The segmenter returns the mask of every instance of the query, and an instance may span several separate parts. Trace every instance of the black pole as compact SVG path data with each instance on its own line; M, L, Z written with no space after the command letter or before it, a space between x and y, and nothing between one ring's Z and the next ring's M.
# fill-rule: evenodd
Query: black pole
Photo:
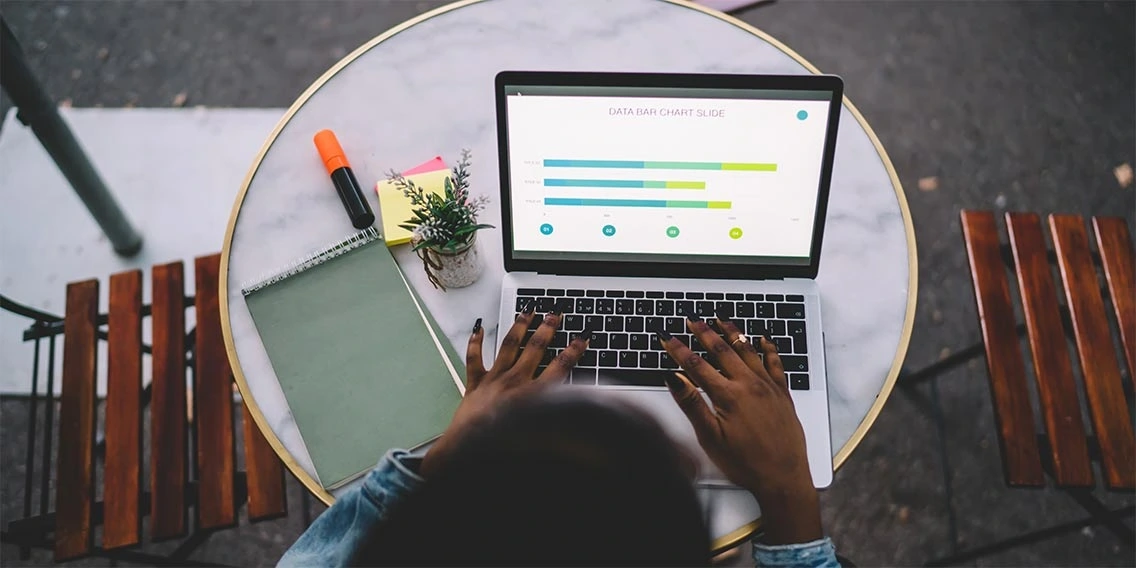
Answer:
M100 177L69 128L60 115L53 101L43 90L28 66L18 42L5 21L0 17L0 85L9 95L18 109L17 116L23 124L29 126L112 244L116 253L122 256L133 256L142 248L142 238L129 221Z

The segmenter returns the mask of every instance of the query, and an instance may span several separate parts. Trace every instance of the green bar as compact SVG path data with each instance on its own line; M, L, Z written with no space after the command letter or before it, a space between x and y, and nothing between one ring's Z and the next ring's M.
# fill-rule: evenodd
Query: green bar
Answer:
M643 182L643 187L646 188L662 189L666 188L669 182L661 181L655 181L649 180Z
M777 171L777 164L771 163L721 163L721 170L760 171L773 172Z
M708 208L713 209L732 209L732 203L728 201L709 201L708 204Z
M666 208L707 208L709 202L703 201L677 201L670 200L666 201Z
M705 190L705 182L699 181L665 181L664 183L666 189L690 189ZM658 183L656 182L647 182L650 183ZM652 185L647 187L653 187Z
M720 170L722 164L714 162L693 162L671 161L648 161L644 163L643 168L650 169L673 169L696 170Z

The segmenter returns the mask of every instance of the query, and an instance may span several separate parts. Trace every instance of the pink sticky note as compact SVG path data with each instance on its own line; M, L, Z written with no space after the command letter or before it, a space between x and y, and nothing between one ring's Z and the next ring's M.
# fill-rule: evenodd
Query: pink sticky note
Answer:
M440 156L437 156L430 160L401 173L405 176L409 176L424 173L447 169L447 167Z

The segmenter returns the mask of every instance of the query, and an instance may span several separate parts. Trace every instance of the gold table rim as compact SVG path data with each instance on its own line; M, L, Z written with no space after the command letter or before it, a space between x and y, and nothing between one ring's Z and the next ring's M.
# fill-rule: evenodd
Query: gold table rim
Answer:
M266 154L280 133L299 109L332 77L363 54L384 41L422 22L442 14L487 0L458 0L412 18L378 35L341 59L307 88L289 108L266 139L245 177L230 214L221 253L220 282L220 307L223 339L236 384L257 426L273 449L296 478L314 495L330 507L335 498L312 476L302 468L276 435L253 398L239 362L233 341L229 316L228 293L228 273L232 239L237 219L247 191ZM913 222L902 185L887 153L874 131L846 95L843 103L869 137L888 173L902 214L908 250L908 291L907 306L900 338L891 368L875 401L855 431L834 457L834 470L839 469L867 434L893 390L908 348L913 328L917 297L918 263ZM664 2L694 10L735 26L760 38L789 56L813 74L821 74L820 70L796 52L769 34L743 21L721 12L686 0L659 0ZM760 517L714 540L711 545L714 554L735 547L760 527Z

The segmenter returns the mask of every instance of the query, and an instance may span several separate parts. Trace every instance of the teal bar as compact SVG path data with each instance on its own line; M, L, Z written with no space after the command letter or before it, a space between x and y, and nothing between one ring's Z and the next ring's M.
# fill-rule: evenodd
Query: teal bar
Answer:
M667 201L665 205L669 208L709 208L709 203L705 201Z
M639 207L662 208L668 207L668 202L663 200L607 199L583 198L559 198L547 197L544 201L544 205L555 206L590 206L613 207Z
M558 159L545 159L543 162L544 167L571 167L594 168L644 168L644 162L640 161L599 160L580 160Z
M689 161L640 161L547 159L543 161L544 167L612 168L633 169L701 170L765 171L770 172L777 172L777 164L771 163L711 162Z
M639 180L603 180L581 179L554 179L546 178L544 181L544 186L549 187L596 187L619 188L637 188L654 187L646 184L655 182L646 182Z

